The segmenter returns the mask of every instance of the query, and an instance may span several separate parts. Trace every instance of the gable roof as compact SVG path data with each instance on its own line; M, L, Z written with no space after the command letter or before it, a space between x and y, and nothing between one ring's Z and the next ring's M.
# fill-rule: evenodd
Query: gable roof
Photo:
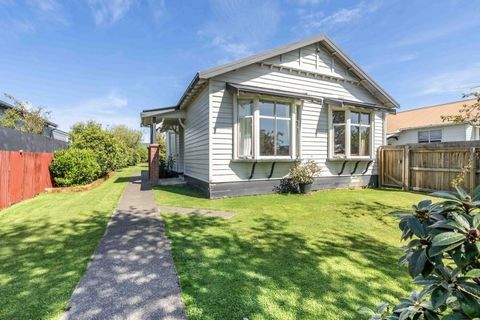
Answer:
M189 97L193 96L198 90L208 79L252 64L257 63L294 50L316 43L322 43L327 50L345 65L346 65L349 71L354 73L360 80L361 85L388 107L395 108L399 108L399 103L392 97L369 76L332 41L326 34L323 33L318 35L269 50L228 63L200 71L195 76L180 99L177 105L181 107Z
M472 104L477 100L476 98L441 104L417 108L400 112L394 115L387 115L387 133L393 133L408 129L429 127L430 126L439 126L452 125L452 123L444 122L441 118L441 116L452 115L458 114L460 109L466 104L468 105Z

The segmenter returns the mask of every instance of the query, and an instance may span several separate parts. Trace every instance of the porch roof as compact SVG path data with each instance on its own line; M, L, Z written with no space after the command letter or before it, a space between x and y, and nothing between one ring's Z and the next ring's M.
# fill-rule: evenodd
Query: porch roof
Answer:
M171 119L185 119L185 112L180 110L178 106L171 106L167 107L143 110L141 113L141 125L146 126L150 125L154 123L158 123L162 120Z

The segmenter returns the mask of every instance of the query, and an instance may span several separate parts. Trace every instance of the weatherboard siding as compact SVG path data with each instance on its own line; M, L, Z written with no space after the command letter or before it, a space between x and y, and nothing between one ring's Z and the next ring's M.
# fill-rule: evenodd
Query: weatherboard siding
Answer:
M207 182L209 181L209 91L207 85L188 106L186 111L185 128L183 133L184 143L183 170L185 175Z
M435 126L419 129L413 129L405 130L401 131L398 137L398 141L394 141L396 145L418 143L418 132L421 131L435 130L440 129L442 132L442 142L465 141L475 140L474 133L470 125L462 124L457 125Z
M260 64L254 64L216 77L210 80L211 134L211 182L216 183L222 182L245 181L251 176L252 163L232 162L233 154L233 96L225 88L227 82L242 84L265 88L304 93L314 96L337 98L356 101L380 104L368 91L361 87L344 81L326 80L303 75L286 70L275 70ZM336 176L341 169L341 163L327 161L328 139L328 115L327 108L319 103L305 101L301 115L301 159L315 159L322 167L321 176ZM307 70L314 68L318 65L332 72L327 60L313 58L308 58L311 52L302 49L301 53L295 52L282 55L282 58L278 57L269 59L270 62L277 59L283 63ZM383 144L383 127L382 112L376 112L374 119L374 150ZM257 163L252 180L259 180L266 179L270 173L272 163ZM290 163L277 163L271 179L284 177L287 173ZM352 172L355 162L347 164L344 172L348 175ZM365 174L376 174L376 167L373 163ZM357 169L357 173L365 171L366 163L360 163ZM343 73L336 76L348 77L343 69ZM338 66L332 70L339 71L342 67ZM353 176L352 181L358 178ZM315 60L315 66L312 61Z

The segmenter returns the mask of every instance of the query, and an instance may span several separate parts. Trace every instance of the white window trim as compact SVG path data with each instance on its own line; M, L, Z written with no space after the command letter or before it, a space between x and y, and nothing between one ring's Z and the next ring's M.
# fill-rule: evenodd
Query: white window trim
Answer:
M242 94L240 95L234 95L233 100L233 160L295 160L299 154L299 145L298 141L299 137L299 128L297 128L297 115L302 104L301 101L291 98L276 97L263 95ZM259 143L260 133L260 111L259 106L260 100L289 104L290 106L290 118L286 118L280 117L280 119L290 119L290 156L261 156ZM238 147L239 131L238 100L253 100L253 137L252 141L253 155L252 157L244 157L238 155L239 145ZM262 116L263 119L268 117Z
M417 132L417 143L435 143L442 142L443 140L443 132L442 128L438 128L438 129L419 130ZM431 131L440 131L440 141L431 141ZM419 136L421 132L427 132L428 134L428 141L420 142Z
M369 160L373 159L374 148L375 126L375 112L370 109L361 108L352 106L346 106L340 107L329 105L328 106L328 159L336 160L341 159L362 159ZM366 113L370 114L370 135L369 156L357 156L355 155L351 156L351 125L350 112L357 112ZM345 156L335 155L334 152L334 140L333 127L333 111L345 111Z

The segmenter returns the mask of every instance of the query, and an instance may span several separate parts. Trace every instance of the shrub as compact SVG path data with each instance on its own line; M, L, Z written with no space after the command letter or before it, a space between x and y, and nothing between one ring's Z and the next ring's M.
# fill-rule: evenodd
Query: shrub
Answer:
M281 194L286 193L298 193L299 191L299 189L298 184L292 182L292 179L291 179L287 177L280 180L280 185L274 187L273 191Z
M102 130L101 124L90 121L85 124L83 123L79 123L74 125L70 134L72 139L72 147L80 149L88 149L93 150L101 169L101 174L105 174L128 165L130 156L126 145L112 134L106 131Z
M367 308L362 308L358 311L372 319L406 320L427 319L480 319L480 185L469 195L460 187L456 187L456 192L436 192L431 195L442 197L447 200L435 203L429 200L424 200L413 206L411 212L392 212L391 214L400 219L399 226L402 232L401 240L409 240L408 244L402 248L405 253L400 259L400 264L408 264L408 270L415 284L424 288L419 292L414 292L408 297L400 299L399 303L390 310L387 303L383 303L374 310Z
M138 157L138 162L136 163L143 162L147 162L148 160L148 150L146 146L144 145L138 145L136 149L136 153Z
M75 148L68 148L68 149L57 151L55 152L53 160L50 165L50 170L53 178L56 185L61 186L69 186L87 184L98 178L101 171L99 164L97 162L95 154L92 150L83 150Z
M290 168L289 172L289 176L293 183L298 184L310 184L314 182L314 178L317 176L320 171L319 165L313 160L308 160L307 162L302 164L299 160Z

